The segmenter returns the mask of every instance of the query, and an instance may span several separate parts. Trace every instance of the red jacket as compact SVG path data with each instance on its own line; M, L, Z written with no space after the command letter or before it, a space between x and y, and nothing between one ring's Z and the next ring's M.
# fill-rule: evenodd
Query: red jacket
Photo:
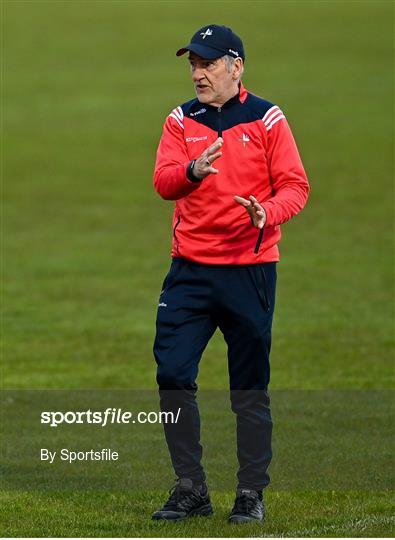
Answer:
M309 193L309 184L291 131L283 113L278 107L248 92L240 85L240 93L219 108L203 104L195 99L176 108L167 117L158 149L154 177L155 190L165 199L176 201L173 222L172 256L178 256L205 264L252 264L279 260L278 243L281 237L280 224L286 222L304 207ZM187 177L187 169L190 161L197 158L219 136L223 136L222 156L216 160L214 166L220 173L208 176L200 182L192 181ZM253 194L265 209L267 218L261 239L259 230L253 226L246 209L234 201L234 194L247 198Z

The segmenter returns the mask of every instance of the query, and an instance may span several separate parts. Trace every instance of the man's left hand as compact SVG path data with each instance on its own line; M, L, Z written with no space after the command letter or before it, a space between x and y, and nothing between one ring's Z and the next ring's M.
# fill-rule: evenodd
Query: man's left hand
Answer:
M250 194L249 200L242 197L235 195L234 200L241 205L245 207L249 214L253 225L261 230L264 226L266 221L266 213L264 209L254 196Z

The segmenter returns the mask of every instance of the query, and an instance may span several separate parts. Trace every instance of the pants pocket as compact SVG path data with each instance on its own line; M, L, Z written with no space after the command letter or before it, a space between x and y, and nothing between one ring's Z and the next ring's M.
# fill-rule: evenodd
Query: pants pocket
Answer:
M255 288L258 294L262 306L265 311L270 311L270 304L268 290L268 285L265 270L263 265L256 265L252 267L248 267L249 272Z
M163 282L161 291L160 295L169 290L174 284L179 274L181 268L181 264L179 260L173 260L171 264L171 266Z

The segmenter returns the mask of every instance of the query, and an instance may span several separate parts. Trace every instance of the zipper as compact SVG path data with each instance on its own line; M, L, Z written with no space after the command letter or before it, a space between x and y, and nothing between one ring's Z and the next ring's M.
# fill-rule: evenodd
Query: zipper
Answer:
M177 253L179 253L179 242L176 234L176 230L179 225L181 219L181 215L179 213L178 217L177 222L174 227L173 230L173 236L175 241L176 249Z
M222 116L221 118L222 107L218 107L217 109L218 113L218 137L222 137Z
M261 245L263 239L264 227L261 229L260 229L257 241L254 249L254 253L257 254Z
M221 115L222 111L222 107L218 107L217 109L218 115L218 136L222 138L222 117ZM254 249L254 252L256 255L259 251L260 246L262 242L264 229L262 227L259 232L258 238Z

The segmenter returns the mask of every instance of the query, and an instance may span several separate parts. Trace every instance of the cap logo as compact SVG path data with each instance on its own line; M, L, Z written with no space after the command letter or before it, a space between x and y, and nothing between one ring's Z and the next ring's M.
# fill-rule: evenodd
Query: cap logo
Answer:
M239 56L239 52L232 49L228 49L229 52L238 57Z
M203 36L203 40L206 38L204 37L210 36L214 33L213 32L209 27L205 32L200 33L201 36Z

